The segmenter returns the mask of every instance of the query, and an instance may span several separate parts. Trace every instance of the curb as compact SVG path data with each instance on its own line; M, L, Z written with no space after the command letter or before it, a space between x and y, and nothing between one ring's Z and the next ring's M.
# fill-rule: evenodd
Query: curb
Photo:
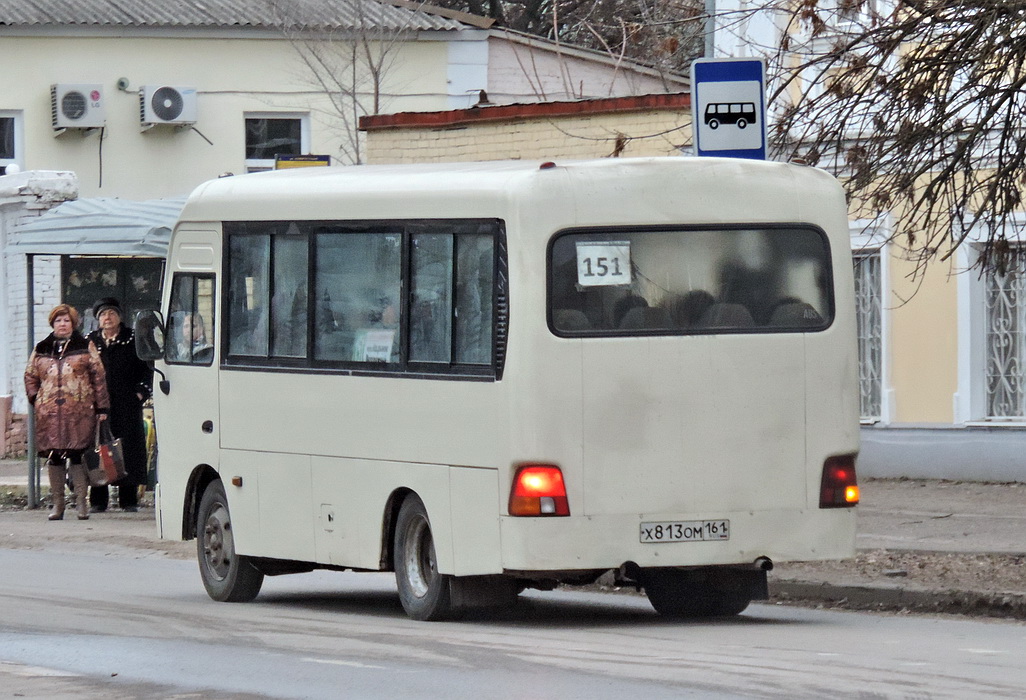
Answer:
M904 611L943 613L1026 620L1026 593L988 593L972 591L938 590L918 590L895 586L873 585L844 585L799 581L778 581L770 581L770 598L771 602L804 604L816 603L831 607L855 610Z

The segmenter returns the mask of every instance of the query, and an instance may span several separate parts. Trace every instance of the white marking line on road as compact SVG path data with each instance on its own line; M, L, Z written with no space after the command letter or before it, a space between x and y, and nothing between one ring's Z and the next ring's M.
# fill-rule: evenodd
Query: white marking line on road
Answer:
M306 662L353 667L355 668L374 669L384 670L386 667L356 662L338 660L307 658L303 658L302 661Z
M996 655L1007 654L1008 652L1004 650L982 649L962 648L957 651L975 654L988 655Z
M26 677L76 677L82 674L77 673L41 667L29 666L7 662L0 662L0 673L4 673L17 676Z

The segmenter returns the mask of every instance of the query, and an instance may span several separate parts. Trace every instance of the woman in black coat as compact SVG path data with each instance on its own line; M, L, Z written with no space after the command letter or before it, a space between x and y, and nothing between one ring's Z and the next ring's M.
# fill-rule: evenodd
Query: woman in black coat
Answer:
M138 487L146 482L147 455L142 410L143 404L150 395L152 383L152 368L137 357L135 349L134 332L122 323L123 312L118 299L109 297L98 300L92 309L100 327L88 336L99 350L106 374L107 387L110 398L110 425L113 435L121 439L127 476L117 482L120 508L133 513L138 510ZM94 512L106 511L109 500L108 486L90 488L90 503Z

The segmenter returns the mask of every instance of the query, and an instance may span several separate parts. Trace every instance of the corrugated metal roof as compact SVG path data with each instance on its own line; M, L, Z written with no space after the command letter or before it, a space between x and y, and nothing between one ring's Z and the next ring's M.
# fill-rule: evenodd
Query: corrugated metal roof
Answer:
M92 198L65 202L36 218L25 222L13 228L8 243L9 252L20 254L132 255L166 257L171 231L185 202L185 196L158 200L132 201L109 198Z
M457 30L471 26L488 27L492 22L482 18L450 12L418 3L395 0L0 0L0 27L120 27L225 29L230 28L279 29L286 26L314 31L373 29L385 31L406 30Z

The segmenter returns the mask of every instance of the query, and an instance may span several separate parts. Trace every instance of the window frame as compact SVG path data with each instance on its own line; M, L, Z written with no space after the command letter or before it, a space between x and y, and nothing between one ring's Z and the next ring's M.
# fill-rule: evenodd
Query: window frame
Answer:
M875 318L864 318L860 311L859 296L856 290L856 316L859 344L859 374L860 420L863 424L872 424L881 420L884 410L883 343L883 318L884 308L882 291L883 265L882 249L869 247L852 250L854 279L858 283L860 275L859 266L867 263L873 266L875 277L869 273L864 281L874 288L864 290L870 294L874 294L877 307L875 316L876 324L870 327L869 322ZM879 361L872 367L866 367L867 356L879 356ZM872 396L876 403L875 411L867 411L866 403L872 401L866 396ZM869 344L875 338L878 343L874 353L862 343ZM867 387L866 383L872 383L873 387Z
M219 342L217 330L218 322L218 294L216 274L207 272L179 272L175 271L171 278L168 300L168 316L165 322L163 361L170 365L196 367L212 367L215 353L210 352L210 357L205 361L196 361L194 356L187 361L172 359L171 355L172 339L171 331L173 302L176 298L179 280L187 278L192 280L192 314L198 313L196 288L200 280L209 280L212 286L211 300L212 308L210 318L206 323L210 325L205 328L208 338L211 334L216 338L211 345L212 350L217 348Z
M508 267L505 223L500 219L490 218L446 219L361 220L223 221L221 312L222 333L220 339L222 368L236 370L290 371L341 374L357 376L383 376L500 381L503 373L508 322ZM489 227L492 238L492 315L490 361L486 364L456 362L454 354L447 363L409 360L410 312L412 289L412 238L428 227L443 233L443 229L468 226ZM399 292L398 361L385 363L317 358L316 326L317 254L316 235L330 232L339 234L401 234ZM297 224L307 238L307 274L306 350L303 356L273 356L270 327L267 355L233 353L228 349L232 335L230 299L231 238L235 236L274 235L245 230L247 226L258 228L285 227ZM268 272L267 304L273 297L273 262ZM450 343L455 343L456 323L450 329ZM455 292L449 302L452 310L458 302ZM458 270L454 262L452 275L455 283ZM451 230L448 234L457 239L462 235ZM273 259L273 242L269 253Z
M988 414L990 402L987 383L988 348L987 341L988 324L986 303L987 283L976 266L982 247L987 243L988 231L985 225L980 224L971 229L964 243L956 251L957 268L958 338L958 374L957 391L954 397L955 423L968 426L1021 429L1026 427L1026 416L995 417ZM1026 246L1026 211L1013 215L1003 229L992 232L1001 235L1013 246Z
M629 226L601 226L575 227L559 230L549 239L546 251L546 320L550 333L561 338L587 338L720 335L746 335L816 333L825 331L832 326L836 317L835 279L833 273L833 256L829 238L821 227L806 223L765 223L753 222L742 224L680 224ZM830 277L825 303L825 321L822 325L797 327L773 326L754 326L742 328L718 327L714 328L598 329L564 330L557 328L554 322L554 288L553 249L559 239L570 235L597 234L613 236L641 233L675 233L763 230L770 230L801 229L816 233L822 242L825 253L823 267Z
M246 147L246 121L252 119L263 119L296 120L300 122L300 154L309 154L311 150L310 115L304 112L274 112L261 111L257 112L243 112L243 149L245 172L250 173L272 170L275 168L275 159L253 159L245 157Z
M864 426L874 425L881 426L891 424L894 416L894 391L890 384L891 365L890 361L891 343L890 330L891 309L887 302L890 289L888 282L890 275L890 260L888 252L888 243L892 235L893 227L893 219L889 213L883 213L873 218L849 220L849 234L851 243L853 270L858 256L875 255L879 257L879 286L877 290L880 300L879 328L880 344L880 364L875 370L879 377L879 396L880 410L877 416L862 415L861 404L863 371L861 366L862 356L859 357L860 397L860 423Z
M4 169L0 174L1 175L5 174L7 166L15 165L24 170L24 146L23 141L24 137L23 128L23 112L14 110L0 110L0 119L11 119L13 123L13 157L9 158L0 157L0 169Z

